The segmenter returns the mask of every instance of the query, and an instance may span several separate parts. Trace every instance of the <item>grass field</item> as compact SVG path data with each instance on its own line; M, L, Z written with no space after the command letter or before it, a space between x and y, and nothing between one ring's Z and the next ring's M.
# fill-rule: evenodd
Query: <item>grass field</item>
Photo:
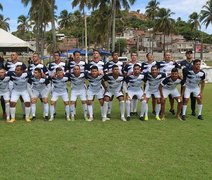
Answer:
M113 105L112 120L104 123L99 120L100 115L97 103L95 105L95 120L92 122L85 122L82 118L82 110L79 102L78 119L74 122L66 122L62 102L57 104L57 118L52 122L44 122L41 118L41 114L39 111L35 122L27 123L22 120L20 108L17 113L17 122L13 124L6 124L2 119L0 123L0 179L103 179L212 179L212 120L212 96L211 92L212 88L212 84L207 84L205 89L203 110L204 120L201 122L189 115L185 122L177 121L168 113L165 121L161 122L156 121L151 114L149 122L142 122L135 118L128 122L123 122L119 120L118 105L116 100ZM188 107L188 115L191 111ZM37 110L40 111L40 105Z

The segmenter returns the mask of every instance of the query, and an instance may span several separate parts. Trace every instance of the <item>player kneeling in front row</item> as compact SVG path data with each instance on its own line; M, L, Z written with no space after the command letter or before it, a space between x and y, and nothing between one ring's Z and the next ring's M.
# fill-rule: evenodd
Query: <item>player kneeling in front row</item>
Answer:
M193 62L193 64L192 69L187 69L183 72L183 76L185 79L185 89L183 90L184 98L182 112L182 119L185 120L186 120L186 112L187 106L191 93L193 93L193 96L197 98L198 108L198 117L196 117L200 120L203 120L202 113L202 104L203 92L205 84L205 73L204 71L200 69L201 61L202 60L196 59ZM201 87L199 87L199 84L201 84Z
M6 76L6 72L4 68L0 67L0 97L3 97L4 99L5 104L6 116L6 120L9 121L10 119L10 96L9 85L10 77L8 76Z
M16 107L17 101L21 96L23 100L25 107L25 118L26 122L30 122L31 121L29 117L30 111L30 97L29 93L27 89L28 84L29 74L25 72L23 72L23 68L21 65L17 65L15 69L15 72L9 72L8 74L10 77L10 79L13 83L13 88L11 93L10 106L11 119L8 121L6 122L12 123L16 121L15 119Z
M34 75L29 79L29 83L31 86L31 92L30 90L31 98L31 110L32 120L35 120L36 118L36 107L37 99L40 98L41 98L44 107L43 118L44 116L45 120L48 120L49 105L48 104L48 95L50 91L50 84L49 79L42 77L42 70L39 68L35 68L34 71Z
M184 86L184 82L179 76L178 70L177 68L173 68L171 71L171 75L167 77L163 80L159 86L159 89L161 97L161 104L162 102L161 109L161 119L164 120L165 118L165 106L166 100L169 95L171 95L171 97L177 100L178 104L177 109L177 113L176 115L177 119L182 120L180 116L180 113L182 105L182 98L177 88L177 85L180 84L182 85L180 86Z
M101 108L100 106L101 112L101 117L102 115L103 106L104 100L103 101L104 93L104 89L102 85L103 76L104 75L99 73L98 68L97 66L92 66L91 68L91 72L87 74L86 73L86 78L88 81L89 82L87 90L87 97L88 111L89 117L88 121L92 121L93 119L93 105L94 97L96 96L98 98Z
M125 82L126 80L127 86L127 92L128 92L126 96L126 109L127 119L129 122L130 118L130 108L131 102L136 95L137 99L141 101L142 102L141 111L141 115L143 115L145 111L146 105L146 101L143 101L143 91L141 86L142 86L144 79L144 75L145 74L141 73L141 66L139 64L135 64L133 67L133 71L132 75L127 76Z
M126 121L125 116L125 109L124 96L122 91L122 87L124 78L119 72L119 68L117 65L113 65L112 69L112 73L105 75L104 80L107 81L108 85L105 91L106 91L104 97L104 101L103 114L102 121L110 120L110 118L107 118L108 104L110 100L113 95L119 100L119 105L120 109L121 119L122 121Z
M68 74L64 74L63 68L59 67L57 69L56 67L56 72L55 76L51 78L52 84L52 93L50 109L50 117L49 121L53 121L54 120L55 104L58 99L58 97L61 97L63 100L65 107L66 117L67 121L70 121L69 112L69 99L68 95L67 84L69 80Z
M73 73L70 74L71 86L71 93L70 104L71 116L71 120L73 121L75 120L76 108L75 106L78 95L79 96L81 100L83 108L84 115L84 119L87 121L88 120L87 116L87 112L86 95L85 77L85 74L80 72L82 71L81 70L79 65L75 65L73 69Z

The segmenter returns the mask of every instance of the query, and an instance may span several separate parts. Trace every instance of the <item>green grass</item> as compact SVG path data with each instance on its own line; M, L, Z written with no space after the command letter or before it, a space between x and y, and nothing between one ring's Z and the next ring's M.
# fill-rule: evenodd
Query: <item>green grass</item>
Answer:
M149 122L142 122L135 118L126 123L119 120L118 104L116 100L113 105L112 120L104 123L99 120L100 115L97 102L95 105L95 120L92 122L85 122L82 118L82 109L79 102L78 119L74 122L66 122L62 103L57 103L57 119L52 122L44 122L41 118L41 113L38 112L38 118L35 122L27 123L21 120L21 112L18 108L17 117L18 121L13 124L7 124L1 120L0 125L0 179L103 179L212 179L212 147L211 143L212 135L212 113L211 109L212 105L212 93L211 95L212 84L207 84L205 90L203 111L204 121L199 121L195 118L189 115L186 122L182 122L178 121L167 112L165 122L157 122L151 114ZM188 107L188 114L191 114ZM40 105L37 110L40 111Z

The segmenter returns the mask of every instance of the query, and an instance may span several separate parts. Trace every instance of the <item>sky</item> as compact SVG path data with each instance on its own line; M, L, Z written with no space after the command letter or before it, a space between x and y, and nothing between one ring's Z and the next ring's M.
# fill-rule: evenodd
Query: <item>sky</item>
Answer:
M169 8L172 12L176 13L171 17L175 19L179 17L183 20L187 21L189 16L192 12L195 12L200 13L202 6L205 5L207 0L157 0L160 4L160 8ZM10 23L10 30L11 32L16 31L17 25L17 20L18 16L23 15L27 15L28 13L29 7L24 7L24 6L21 2L21 0L0 0L0 2L3 6L3 12L0 12L1 15L2 13L6 19L6 17L10 18L9 25ZM56 12L58 16L60 12L65 9L69 11L70 12L77 10L77 8L72 8L71 4L72 0L56 0L56 4L58 8ZM150 0L136 0L135 4L129 9L133 10L137 10L139 9L141 13L145 13L145 8ZM202 25L201 30L206 32L210 34L212 34L212 25L210 24L206 30L204 25Z

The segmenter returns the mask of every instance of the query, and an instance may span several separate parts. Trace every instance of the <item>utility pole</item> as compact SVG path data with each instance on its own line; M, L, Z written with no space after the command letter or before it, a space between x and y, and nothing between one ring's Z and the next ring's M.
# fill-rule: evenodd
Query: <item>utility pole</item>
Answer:
M115 23L116 19L115 20L116 16L116 0L113 0L113 18L112 33L112 51L116 50L115 49L115 29L116 23L115 25L116 21Z

